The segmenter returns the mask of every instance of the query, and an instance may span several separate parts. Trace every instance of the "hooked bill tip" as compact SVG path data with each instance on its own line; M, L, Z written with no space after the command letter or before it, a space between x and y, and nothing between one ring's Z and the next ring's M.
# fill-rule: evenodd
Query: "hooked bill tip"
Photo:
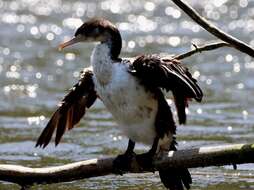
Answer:
M64 48L63 44L60 44L58 47L58 51L62 51Z
M58 50L60 51L66 47L70 46L81 41L80 37L75 37L70 40L62 43L58 46Z

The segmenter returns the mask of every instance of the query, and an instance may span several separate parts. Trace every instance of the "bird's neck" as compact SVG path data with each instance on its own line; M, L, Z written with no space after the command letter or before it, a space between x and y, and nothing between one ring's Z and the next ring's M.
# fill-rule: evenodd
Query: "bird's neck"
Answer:
M101 44L97 44L94 49L91 56L91 64L93 68L94 73L96 78L100 84L104 85L110 82L112 75L112 71L114 60L112 59L110 45L106 43L99 43Z
M106 84L111 81L113 65L115 62L119 62L122 60L118 57L121 51L122 45L122 41L121 36L118 30L112 30L112 31L108 33L108 37L106 41L102 42L99 44L97 44L93 51L91 58L91 63L93 67L95 75L98 81L102 84Z

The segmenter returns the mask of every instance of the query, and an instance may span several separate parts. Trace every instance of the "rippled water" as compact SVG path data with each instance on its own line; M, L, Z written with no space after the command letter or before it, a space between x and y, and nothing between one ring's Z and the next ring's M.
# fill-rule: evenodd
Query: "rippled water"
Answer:
M55 109L57 104L67 91L78 79L79 71L85 66L89 66L89 56L94 44L85 44L74 46L58 53L56 46L63 40L71 37L78 26L90 17L97 16L103 16L113 21L119 27L124 40L122 56L134 56L142 52L151 53L166 52L172 54L177 54L187 51L191 48L191 43L202 44L215 38L196 25L171 2L163 0L152 1L138 0L75 1L59 0L0 0L0 133L0 163L17 164L36 167L58 165L84 159L116 155L124 151L127 145L127 139L115 128L115 124L110 115L99 100L90 110L77 128L65 134L62 142L56 149L52 144L44 150L33 147L36 139ZM205 93L204 101L200 104L192 102L189 108L188 125L178 127L179 148L198 147L204 145L234 143L248 143L253 142L254 134L254 81L254 60L236 50L223 48L219 50L200 54L184 60L184 62L198 80ZM222 29L254 46L253 32L254 28L254 0L202 0L188 0L198 11L215 23ZM254 165L241 165L236 172L230 167L216 167L192 169L194 183L192 189L223 189L227 190L246 189L254 189ZM129 174L122 177L116 176L109 176L96 178L69 183L35 187L35 189L163 189L157 174ZM16 185L0 182L0 189L19 189ZM142 151L149 147L139 144L136 151Z

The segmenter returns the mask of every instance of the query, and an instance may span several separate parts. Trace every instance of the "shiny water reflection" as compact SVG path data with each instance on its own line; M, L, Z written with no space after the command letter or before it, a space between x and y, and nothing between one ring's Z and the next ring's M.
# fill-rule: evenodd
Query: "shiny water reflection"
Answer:
M62 0L0 0L0 78L1 82L0 111L0 163L20 164L38 167L50 165L57 165L83 159L115 155L123 151L127 143L127 139L117 130L111 116L104 108L101 102L97 101L90 111L75 130L69 132L64 136L63 143L56 148L52 145L44 150L34 148L35 140L55 109L58 102L77 79L82 68L89 65L89 57L93 44L78 45L59 53L56 47L59 42L71 38L75 29L81 25L83 21L95 16L104 16L118 25L123 37L123 56L131 56L145 52L178 54L190 50L192 43L201 44L215 39L192 21L173 4L169 1L161 0L135 0L72 1ZM254 87L254 63L251 58L234 50L224 48L213 52L199 54L184 61L204 90L205 96L203 103L199 104L193 102L188 109L188 125L178 127L179 148L194 147L205 145L228 143L252 142L254 137L253 95ZM253 34L254 28L254 0L248 0L231 1L227 0L189 0L190 4L211 21L227 32L241 38L246 42L254 46ZM194 182L193 189L254 189L253 172L253 165L242 165L236 172L230 167L215 167L192 170ZM110 176L102 177L70 183L45 186L38 189L163 189L157 174L151 174L137 175L133 174L122 177ZM0 182L0 189L18 189L17 186ZM137 147L138 153L148 148L140 143Z

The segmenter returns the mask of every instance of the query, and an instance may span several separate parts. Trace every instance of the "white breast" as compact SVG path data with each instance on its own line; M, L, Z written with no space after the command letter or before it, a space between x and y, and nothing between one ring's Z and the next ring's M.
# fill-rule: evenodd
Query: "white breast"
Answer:
M94 77L95 84L96 90L100 98L111 113L117 122L119 127L126 136L136 142L140 142L151 145L155 137L155 119L157 112L158 107L158 103L153 94L145 90L143 86L139 84L135 77L128 73L128 64L124 63L112 63L112 60L107 56L105 56L106 48L100 45L94 50L91 60L95 76Z
M120 128L128 137L134 141L140 142L148 144L152 144L155 137L155 128L154 124L157 111L157 101L152 94L146 91L138 82L134 77L127 72L127 67L129 66L119 63L114 63L112 71L111 81L106 85L102 85L96 81L96 89L101 99L107 108L112 114L118 123Z

